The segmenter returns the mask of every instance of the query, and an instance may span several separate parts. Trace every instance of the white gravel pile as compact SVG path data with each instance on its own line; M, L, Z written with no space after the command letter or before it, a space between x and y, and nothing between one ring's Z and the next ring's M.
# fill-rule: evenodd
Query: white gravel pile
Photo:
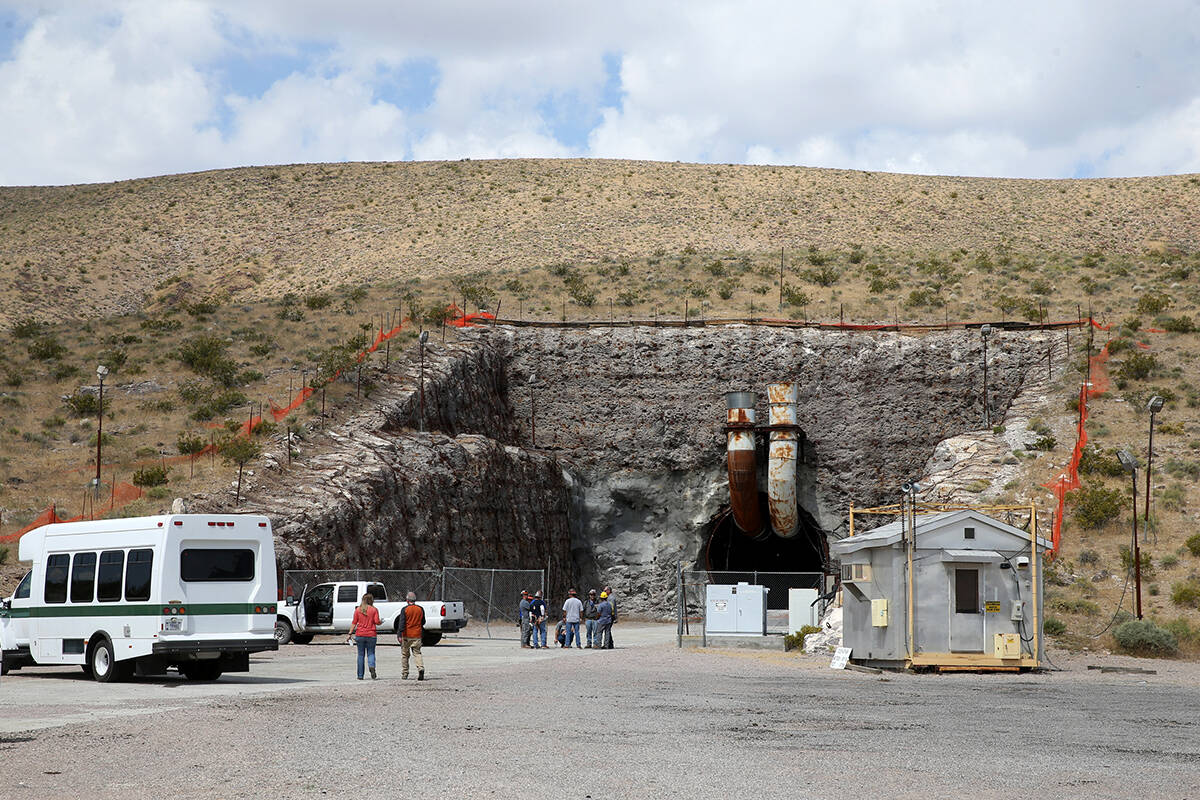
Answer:
M804 641L804 651L809 654L830 652L842 645L843 623L843 609L839 607L831 607L821 621L820 625L822 629L819 633L808 634Z

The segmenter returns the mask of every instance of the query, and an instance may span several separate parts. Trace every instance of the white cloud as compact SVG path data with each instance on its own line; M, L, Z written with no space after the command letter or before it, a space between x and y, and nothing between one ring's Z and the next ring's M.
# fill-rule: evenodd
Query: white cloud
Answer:
M983 175L1055 176L1163 173L1200 170L1196 133L1200 119L1200 3L1175 0L1129 6L1117 0L951 4L931 0L800 3L790 1L551 4L531 1L398 4L390 0L345 2L333 13L325 0L255 3L238 0L99 0L87 4L46 0L35 13L13 5L31 24L0 69L0 183L73 182L244 164L316 160L590 155L604 157L791 163L836 167ZM291 73L274 75L266 88L227 87L228 59L273 52L301 60ZM430 59L436 64L436 88L426 107L390 92L381 76L415 60ZM601 109L605 55L619 53L621 102Z

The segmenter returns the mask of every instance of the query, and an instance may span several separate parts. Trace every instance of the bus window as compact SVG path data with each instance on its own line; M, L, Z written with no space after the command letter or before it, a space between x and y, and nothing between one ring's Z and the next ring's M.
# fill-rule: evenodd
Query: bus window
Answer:
M125 601L142 601L149 600L151 592L151 581L153 554L151 549L129 550L125 574Z
M122 574L124 570L124 551L118 550L114 551L105 551L100 553L97 581L97 599L101 602L117 602L121 601L122 583Z
M95 594L95 582L97 554L93 552L75 553L73 560L70 599L72 603L88 603L93 602Z
M32 572L32 571L26 573L26 574L17 587L14 594L14 599L28 599L30 595Z
M44 599L46 603L65 603L67 594L68 573L70 558L67 554L49 555L47 559L44 593Z
M192 548L182 550L180 557L180 571L181 579L186 582L207 582L250 581L254 579L255 556L251 549L206 549Z

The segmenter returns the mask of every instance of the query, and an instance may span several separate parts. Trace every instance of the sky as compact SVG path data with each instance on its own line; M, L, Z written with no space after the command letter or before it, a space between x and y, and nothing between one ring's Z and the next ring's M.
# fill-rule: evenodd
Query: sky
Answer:
M87 183L236 166L314 162L556 157L622 158L693 162L794 165L931 174L1042 178L1105 177L1200 172L1200 0L1046 0L997 3L968 0L681 1L427 0L0 0L0 185Z

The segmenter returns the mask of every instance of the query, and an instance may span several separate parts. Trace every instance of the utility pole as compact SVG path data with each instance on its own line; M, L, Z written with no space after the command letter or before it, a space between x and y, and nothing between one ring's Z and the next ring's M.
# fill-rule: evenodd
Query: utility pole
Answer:
M108 368L103 365L99 365L96 371L99 381L98 415L96 467L95 486L95 491L98 496L100 490L101 480L102 447L103 433L103 382L104 378L108 373Z
M1153 437L1155 416L1162 408L1164 404L1164 398L1155 394L1149 401L1147 407L1150 414L1149 437L1148 444L1144 520L1148 527L1151 498L1151 482L1153 451Z
M781 247L780 274L779 299L779 308L782 309L783 305L785 270L785 249Z

